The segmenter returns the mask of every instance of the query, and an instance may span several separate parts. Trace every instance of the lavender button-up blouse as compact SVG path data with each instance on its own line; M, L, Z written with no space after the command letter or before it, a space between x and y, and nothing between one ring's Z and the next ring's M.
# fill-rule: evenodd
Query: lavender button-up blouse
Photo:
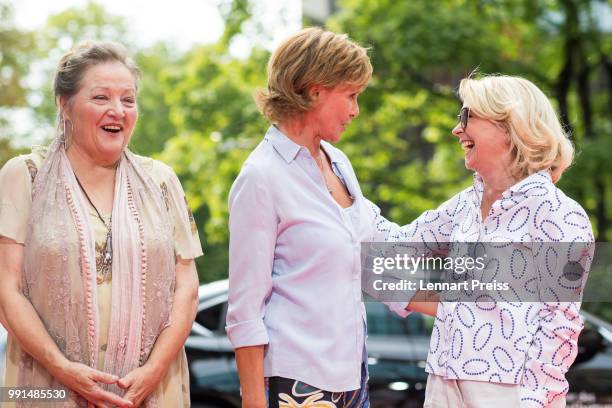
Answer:
M375 224L371 204L362 195L356 176L348 159L340 150L325 142L320 144L330 158L335 172L340 176L354 200L350 211L343 210L330 195L315 161L307 149L296 144L272 125L263 140L248 157L232 187L229 198L230 222L229 301L226 330L234 348L265 344L264 375L295 379L328 391L342 392L359 388L365 338L365 310L361 296L360 243L374 239ZM401 305L389 304L402 314Z

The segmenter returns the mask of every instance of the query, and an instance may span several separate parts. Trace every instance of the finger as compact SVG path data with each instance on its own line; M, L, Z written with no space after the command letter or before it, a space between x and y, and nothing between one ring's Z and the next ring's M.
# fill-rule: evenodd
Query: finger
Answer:
M132 390L128 390L123 397L125 399L131 402L136 406L136 396L134 391Z
M133 381L128 374L128 376L121 378L116 381L116 384L121 388L125 390L126 390L132 385Z
M134 407L139 407L142 403L145 398L145 396L141 395L143 394L133 390L132 391L128 391L124 396L125 399L127 399L132 402Z
M107 384L111 384L116 383L119 379L119 377L115 375L92 369L93 373L90 377L91 378L96 381L99 382Z
M129 400L125 398L122 398L115 394L114 393L99 389L98 397L99 403L109 403L117 406L120 408L133 408L134 404Z

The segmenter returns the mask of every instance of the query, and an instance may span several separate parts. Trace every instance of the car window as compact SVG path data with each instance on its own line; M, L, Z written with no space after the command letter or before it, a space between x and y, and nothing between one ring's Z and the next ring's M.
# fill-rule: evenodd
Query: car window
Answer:
M422 315L414 313L405 318L402 318L389 311L387 307L378 302L366 302L367 323L369 335L429 335Z
M223 302L211 306L206 308L202 310L197 313L195 321L207 329L216 334L225 334L225 318L227 302Z

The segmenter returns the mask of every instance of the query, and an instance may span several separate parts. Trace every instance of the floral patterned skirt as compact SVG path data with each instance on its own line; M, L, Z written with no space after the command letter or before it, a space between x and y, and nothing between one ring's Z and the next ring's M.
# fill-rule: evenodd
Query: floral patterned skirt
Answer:
M281 377L270 377L268 380L268 404L269 408L369 408L369 398L367 380L367 370L364 362L361 371L361 387L357 390L342 392L333 392L321 390L300 381Z

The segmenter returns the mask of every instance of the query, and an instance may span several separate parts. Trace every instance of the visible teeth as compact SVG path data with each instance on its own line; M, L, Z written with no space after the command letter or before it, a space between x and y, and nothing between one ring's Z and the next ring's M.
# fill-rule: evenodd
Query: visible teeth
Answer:
M462 142L461 140L461 145L464 151L468 151L472 148L474 147L474 142L469 140L463 140Z
M122 129L121 126L113 125L109 125L107 126L103 126L102 128L107 131L115 132L115 133L120 131Z

